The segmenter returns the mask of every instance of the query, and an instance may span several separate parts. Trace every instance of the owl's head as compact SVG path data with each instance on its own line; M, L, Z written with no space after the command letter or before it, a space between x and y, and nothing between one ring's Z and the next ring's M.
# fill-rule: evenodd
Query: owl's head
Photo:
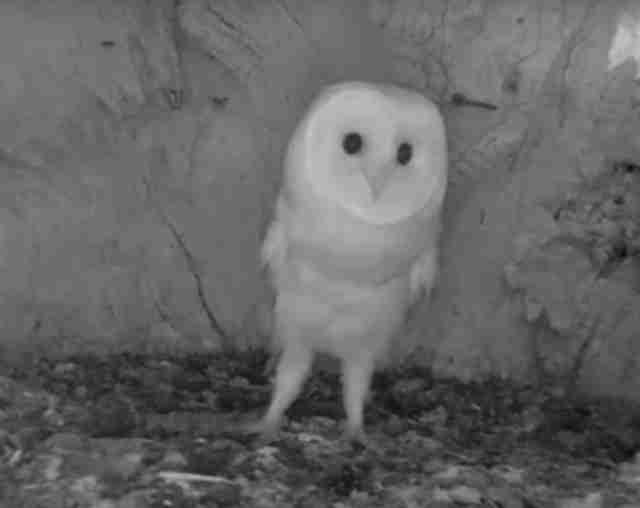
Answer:
M401 221L428 207L433 208L432 212L440 207L446 189L447 171L447 151L443 120L436 106L419 93L398 87L357 82L345 82L326 88L314 101L292 136L286 157L286 173L289 181L306 193L310 192L318 198L329 200L369 223L386 224Z

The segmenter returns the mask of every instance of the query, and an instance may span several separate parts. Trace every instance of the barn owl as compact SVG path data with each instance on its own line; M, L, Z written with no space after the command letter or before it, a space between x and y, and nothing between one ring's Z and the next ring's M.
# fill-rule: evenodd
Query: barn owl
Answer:
M269 270L276 296L274 311L274 339L282 352L277 369L273 395L267 412L253 430L273 439L284 413L298 395L312 365L313 354L320 352L331 354L341 360L343 399L346 415L345 436L351 439L366 439L363 428L363 408L376 362L387 352L391 338L402 328L408 307L433 286L437 271L441 208L446 189L447 171L446 141L443 120L436 106L420 94L400 87L360 82L345 82L326 87L312 103L290 139L285 158L283 182L273 219L268 229L260 256Z

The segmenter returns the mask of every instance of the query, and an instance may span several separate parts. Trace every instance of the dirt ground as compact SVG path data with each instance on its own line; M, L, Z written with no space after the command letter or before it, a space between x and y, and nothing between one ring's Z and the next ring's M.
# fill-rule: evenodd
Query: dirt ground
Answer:
M284 507L411 507L488 506L496 508L589 507L640 507L640 412L621 402L583 401L551 388L513 386L497 379L468 384L453 380L437 380L425 369L404 367L376 374L367 411L368 446L353 445L340 439L341 406L338 375L319 369L308 382L304 393L290 410L279 441L264 446L239 431L239 423L259 416L270 397L269 379L265 374L266 354L254 351L249 353L167 356L126 353L108 356L87 355L57 359L29 358L0 370L0 506L9 508Z

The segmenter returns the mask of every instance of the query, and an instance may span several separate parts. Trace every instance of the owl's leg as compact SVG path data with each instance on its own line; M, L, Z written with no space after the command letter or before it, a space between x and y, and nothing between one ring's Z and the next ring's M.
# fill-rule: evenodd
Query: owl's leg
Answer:
M359 357L343 358L342 362L343 380L343 400L346 416L345 436L348 440L360 442L364 444L366 441L364 430L363 419L365 400L367 396L374 367L374 358L370 355L364 354Z
M282 354L277 370L274 390L270 405L264 417L254 429L261 434L264 440L273 440L276 436L284 413L298 395L311 368L313 353L306 346L287 344Z

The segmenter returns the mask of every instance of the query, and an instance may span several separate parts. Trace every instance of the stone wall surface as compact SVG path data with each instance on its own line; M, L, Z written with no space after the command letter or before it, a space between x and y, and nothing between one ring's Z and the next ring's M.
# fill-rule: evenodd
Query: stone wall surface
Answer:
M398 350L434 365L439 372L469 377L491 373L527 379L557 379L599 394L616 394L638 399L640 393L639 298L640 282L640 92L637 81L640 52L640 13L630 2L491 0L487 1L383 0L355 2L191 0L146 2L141 0L18 2L0 4L0 335L7 351L42 348L51 353L79 348L163 347L204 348L260 342L268 335L270 293L258 264L258 251L279 184L280 162L287 137L311 97L325 84L342 79L388 80L420 89L440 105L448 126L450 169L440 281L432 299L417 309Z

